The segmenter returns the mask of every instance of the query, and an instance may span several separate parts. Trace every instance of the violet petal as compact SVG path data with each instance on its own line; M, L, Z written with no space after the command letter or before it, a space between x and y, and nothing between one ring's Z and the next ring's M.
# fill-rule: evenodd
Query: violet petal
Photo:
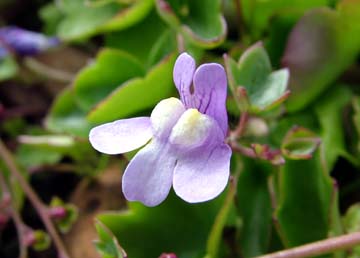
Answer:
M176 194L184 200L190 203L204 202L212 199L219 195L225 188L228 182L229 177L231 150L229 146L225 144L220 144L211 148L208 146L204 146L186 154L179 158L174 172L173 185Z
M208 64L204 64L198 67L194 75L193 84L194 82L193 107L198 109L202 113L206 114L214 118L218 123L223 132L225 138L227 133L228 125L228 121L226 107L227 85L227 81L226 74L224 68L220 65L216 63L210 63Z
M118 154L128 152L138 148L142 146L148 142L152 136L151 122L149 117L139 117L135 118L118 120L110 123L103 124L94 128L90 131L89 138L90 142L94 148L100 152L108 154Z
M176 163L176 157L171 154L170 146L157 140L153 140L136 154L134 158L129 163L124 173L122 181L122 186L123 192L127 200L132 201L139 201L146 205L151 207L160 204L167 196L171 188L174 168Z
M192 84L195 67L196 66L195 61L191 56L186 53L182 53L177 59L174 66L173 75L174 82L178 90L181 100L185 105L187 108L189 103L189 99L191 99L191 95L190 88Z

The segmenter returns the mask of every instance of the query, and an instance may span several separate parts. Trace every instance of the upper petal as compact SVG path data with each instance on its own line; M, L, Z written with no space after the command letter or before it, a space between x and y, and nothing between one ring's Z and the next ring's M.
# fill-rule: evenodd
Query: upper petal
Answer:
M228 121L226 107L227 85L227 79L226 74L224 68L220 64L214 63L210 63L199 66L195 73L193 83L194 81L194 89L192 107L197 108L200 112L208 115L214 118L218 123L222 130L225 138L227 133L228 125Z
M138 152L130 162L125 171L122 180L122 186L123 192L127 200L132 201L139 201L148 206L155 206L161 203L167 196L171 188L174 168L176 163L176 157L172 155L168 145L155 140L154 140Z
M193 80L193 77L195 69L195 61L190 55L186 53L182 53L177 59L174 66L173 75L174 82L179 92L182 101L185 105L186 107L188 104L188 100L191 94L190 92L190 88Z
M219 144L221 145L204 146L186 154L179 158L174 172L173 185L176 194L187 202L194 203L207 201L212 199L219 195L224 189L228 182L230 170L230 164L231 150L229 146L225 144Z
M149 117L139 117L137 118L125 119L119 120L101 125L94 128L90 131L89 138L90 142L95 149L103 153L110 154L118 154L127 152L131 151L140 147L150 140L152 136L151 122Z

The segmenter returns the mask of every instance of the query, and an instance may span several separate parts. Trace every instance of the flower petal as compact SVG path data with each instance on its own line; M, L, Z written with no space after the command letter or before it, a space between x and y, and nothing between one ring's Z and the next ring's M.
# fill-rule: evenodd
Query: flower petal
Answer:
M149 141L152 136L151 122L149 117L139 117L137 118L125 119L119 120L101 125L94 128L90 131L89 138L90 142L95 149L103 153L110 154L118 154L128 152L138 148L142 146Z
M174 66L173 75L174 82L179 92L181 99L181 100L185 105L187 107L190 97L191 99L191 94L190 89L193 79L193 77L195 69L195 61L190 55L186 53L182 53L177 59Z
M197 108L200 112L208 115L212 117L217 121L223 132L226 137L228 126L228 121L226 109L227 83L227 79L226 74L224 68L220 65L216 63L210 63L199 66L195 73L193 81L194 83L194 89L192 105L193 108Z
M174 189L177 195L187 202L194 203L207 201L212 199L219 195L224 189L228 183L230 167L231 148L225 144L221 144L207 149L208 145L188 153L179 159L175 168L173 182Z
M138 152L130 162L124 173L123 177L122 186L123 192L127 200L132 201L139 201L146 205L151 207L160 204L167 196L171 188L174 169L176 162L176 157L172 155L169 149L170 146L159 141L154 140Z

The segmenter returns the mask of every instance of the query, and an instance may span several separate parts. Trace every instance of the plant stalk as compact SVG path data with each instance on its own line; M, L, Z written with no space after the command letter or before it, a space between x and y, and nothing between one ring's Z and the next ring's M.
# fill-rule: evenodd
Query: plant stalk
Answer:
M356 245L360 245L360 232L355 232L331 238L311 243L307 244L297 247L265 255L256 257L257 258L297 258L312 257L329 253L350 248Z

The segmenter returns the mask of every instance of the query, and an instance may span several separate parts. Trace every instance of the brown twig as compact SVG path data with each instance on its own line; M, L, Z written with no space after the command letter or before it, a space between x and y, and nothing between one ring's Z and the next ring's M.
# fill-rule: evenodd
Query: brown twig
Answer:
M360 232L355 232L331 238L315 242L297 247L277 252L270 254L265 255L256 257L257 258L297 258L312 257L345 249L350 248L356 245L360 245Z
M54 244L57 249L59 257L70 258L70 257L49 215L47 207L40 199L28 183L24 178L18 169L16 165L12 156L2 141L0 139L0 156L4 161L11 173L18 181L27 197L30 201L38 213L54 243Z

